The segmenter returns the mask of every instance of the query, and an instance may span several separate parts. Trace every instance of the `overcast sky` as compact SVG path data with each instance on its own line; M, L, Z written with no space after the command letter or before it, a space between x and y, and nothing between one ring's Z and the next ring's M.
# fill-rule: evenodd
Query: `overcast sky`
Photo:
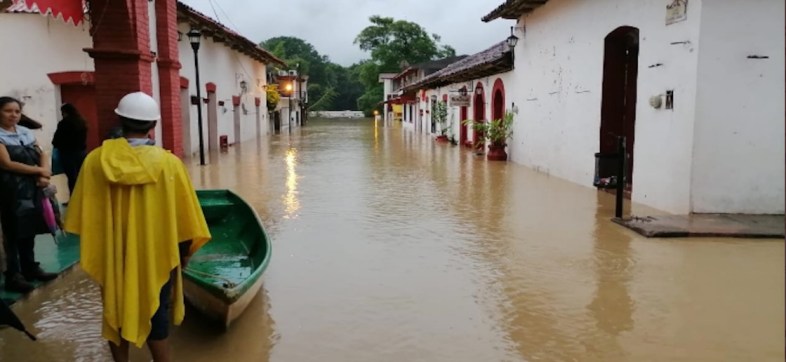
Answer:
M430 33L436 33L442 36L442 43L453 46L458 54L471 54L482 50L507 37L514 21L499 19L486 24L479 19L505 1L502 0L291 0L181 0L182 2L215 19L217 14L220 22L256 43L277 36L292 36L300 38L312 44L320 54L329 56L332 61L345 66L369 57L352 42L361 30L370 24L368 18L372 15L380 15L418 23Z

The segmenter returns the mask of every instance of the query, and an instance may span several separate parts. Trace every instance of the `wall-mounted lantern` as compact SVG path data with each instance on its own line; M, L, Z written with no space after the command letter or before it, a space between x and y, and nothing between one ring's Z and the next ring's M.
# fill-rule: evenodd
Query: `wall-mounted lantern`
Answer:
M511 49L515 48L518 42L519 38L514 35L514 28L516 28L512 26L510 30L510 35L506 40L508 47Z

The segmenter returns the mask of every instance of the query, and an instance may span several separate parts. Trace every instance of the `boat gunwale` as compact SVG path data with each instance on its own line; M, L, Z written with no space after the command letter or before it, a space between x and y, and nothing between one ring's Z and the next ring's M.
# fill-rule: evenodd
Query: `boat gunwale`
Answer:
M183 271L184 276L186 277L196 285L203 288L208 291L213 295L229 303L235 302L251 288L257 279L259 279L269 264L272 253L272 244L265 228L256 210L244 200L241 196L229 189L206 189L202 190L197 190L197 195L201 194L206 195L228 195L233 201L237 201L237 205L241 205L245 208L252 214L257 225L262 234L266 248L262 261L258 264L252 273L241 282L229 288L219 286L206 280L192 272L186 267Z

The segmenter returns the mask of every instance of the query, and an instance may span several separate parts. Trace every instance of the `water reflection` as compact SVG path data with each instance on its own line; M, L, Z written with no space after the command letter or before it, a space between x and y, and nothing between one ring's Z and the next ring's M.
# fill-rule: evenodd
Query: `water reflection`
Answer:
M607 195L597 193L597 208L595 229L593 235L595 239L593 247L593 256L595 275L595 293L587 308L595 323L598 333L594 333L585 342L585 347L593 358L599 360L621 360L631 358L625 352L619 337L625 332L631 331L634 326L633 314L635 307L635 303L630 294L631 283L634 273L635 261L632 255L631 240L631 235L627 229L608 227L609 215L615 211L607 201Z
M286 214L286 218L292 218L296 217L296 212L300 209L300 204L297 195L298 176L296 171L297 163L297 149L293 148L289 148L286 152L285 158L286 168L286 193L283 197L283 202L285 206Z

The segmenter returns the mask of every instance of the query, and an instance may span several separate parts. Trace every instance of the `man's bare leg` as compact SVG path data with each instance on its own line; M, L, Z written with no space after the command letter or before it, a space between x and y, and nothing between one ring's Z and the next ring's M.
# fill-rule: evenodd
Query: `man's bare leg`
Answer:
M122 340L119 346L110 341L109 344L111 353L114 361L117 362L129 362L129 344L127 340Z
M156 341L148 340L147 344L149 348L154 362L170 362L169 344L167 339L166 339Z

